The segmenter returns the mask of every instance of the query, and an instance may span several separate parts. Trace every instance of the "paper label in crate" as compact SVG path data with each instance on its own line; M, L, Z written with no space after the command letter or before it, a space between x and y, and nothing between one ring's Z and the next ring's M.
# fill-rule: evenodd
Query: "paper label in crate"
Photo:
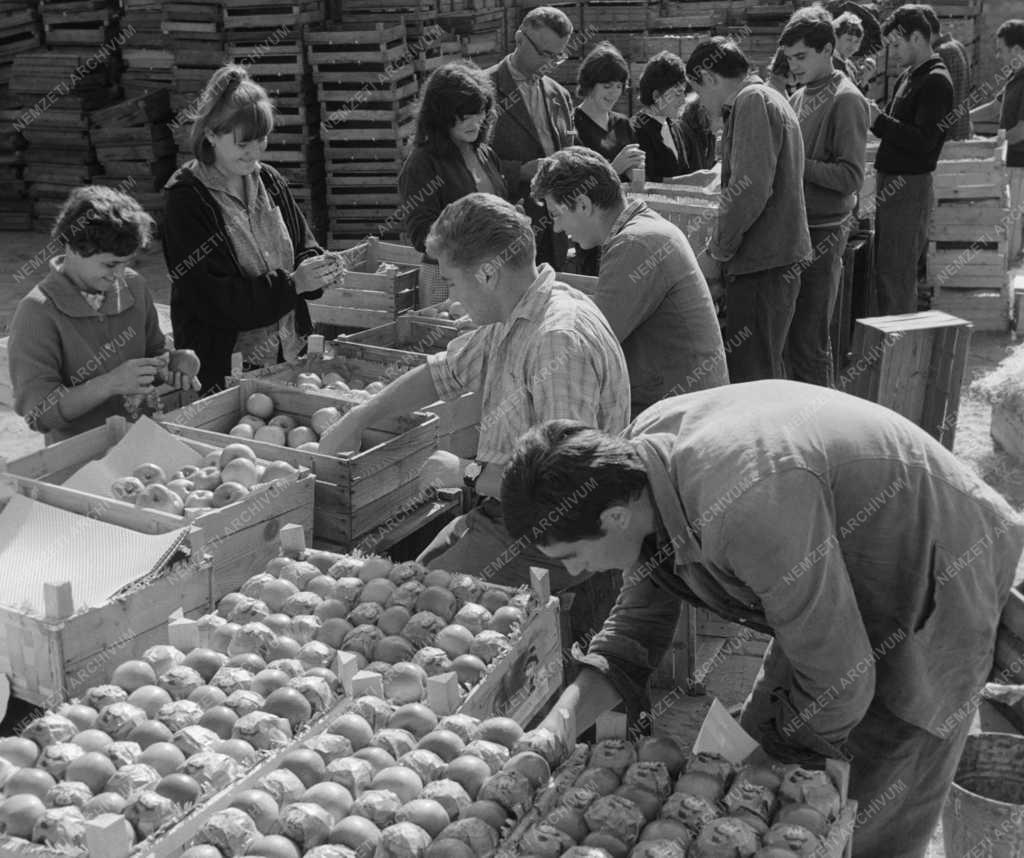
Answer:
M716 698L712 702L693 747L693 753L713 753L724 757L734 764L739 765L759 748L759 743L748 734Z
M105 497L113 497L110 486L119 478L131 475L135 468L144 463L152 463L160 466L168 476L187 465L200 466L202 462L202 455L170 433L148 417L143 416L131 426L122 439L108 450L103 458L88 463L69 478L64 484L68 488Z
M171 554L187 536L187 528L156 535L141 533L34 501L17 494L0 513L0 598L5 604L32 615L45 616L44 583L70 582L75 610L103 605L122 588L162 567Z

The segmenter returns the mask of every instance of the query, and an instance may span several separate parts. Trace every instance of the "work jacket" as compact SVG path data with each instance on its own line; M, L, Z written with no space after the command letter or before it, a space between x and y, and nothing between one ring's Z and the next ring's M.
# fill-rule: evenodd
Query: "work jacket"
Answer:
M622 591L603 629L593 639L582 663L603 673L627 701L641 699L647 679L671 641L682 598L729 619L774 635L773 649L790 664L788 688L773 687L778 741L833 757L876 697L894 716L944 738L972 706L991 669L997 624L1024 544L1024 524L1003 499L920 428L882 406L838 392L789 381L770 380L716 388L666 400L643 412L624 432L643 460L660 524L642 563L626 574Z

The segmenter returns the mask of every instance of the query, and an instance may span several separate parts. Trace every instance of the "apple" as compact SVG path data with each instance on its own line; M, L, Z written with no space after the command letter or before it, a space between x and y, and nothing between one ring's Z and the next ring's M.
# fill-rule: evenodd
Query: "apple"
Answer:
M216 450L212 450L203 455L202 467L214 466L219 467L221 451Z
M323 386L330 387L339 382L345 384L345 378L339 373L334 371L325 373L322 380Z
M266 421L253 415L245 414L239 421L239 425L248 425L255 429L260 427L266 425Z
M184 500L195 488L194 484L191 480L185 479L175 479L169 481L165 486Z
M192 481L195 489L211 491L221 484L221 472L219 468L215 466L210 466L202 469L194 476Z
M364 387L364 383L362 381L352 378L348 383L351 390L360 390Z
M240 423L232 428L229 433L232 436L248 439L254 439L254 428L249 424Z
M260 480L259 466L253 461L246 458L238 458L230 461L221 469L221 479L223 484L238 483L250 489Z
M419 311L419 315L426 318L431 318L435 317L439 315L439 311L437 308L428 306Z
M245 406L247 413L266 420L273 415L275 409L275 405L271 397L264 393L256 392L248 396Z
M193 491L185 498L184 503L185 508L211 508L213 505L213 492L208 490L200 490L198 489Z
M375 381L367 385L365 389L368 393L375 394L381 392L385 387L384 383L379 381Z
M341 419L341 412L335 407L329 406L317 410L311 417L311 426L318 436L322 436L329 427Z
M312 428L305 426L296 426L288 432L287 439L287 446L294 448L298 448L303 444L317 441L317 435Z
M154 509L178 515L182 515L184 507L182 499L167 487L158 483L154 483L147 486L135 501L136 507L144 509Z
M319 452L319 443L316 441L311 441L306 443L302 444L295 448L296 449L304 452L317 453Z
M191 465L187 465L172 474L171 480L186 479L190 480L200 469L198 466Z
M144 463L135 468L132 475L138 479L146 486L156 483L164 483L166 480L166 475L163 469L158 465L151 463Z
M279 426L287 432L294 428L298 425L296 419L290 415L286 414L281 414L271 418L266 425L273 426Z
M314 384L318 389L323 386L321 377L315 373L299 373L296 380L299 385L306 384Z
M462 317L466 312L464 306L460 301L451 301L449 308L451 314L456 317Z
M220 508L233 503L245 497L250 493L248 487L236 482L224 482L214 491L212 499L212 506L215 508Z
M145 486L141 480L133 476L117 478L111 485L111 493L116 499L134 502L136 498L140 495L145 488Z
M218 459L212 464L217 464L219 468L223 469L226 464L237 458L246 458L255 462L256 456L251 447L240 443L233 443L224 447L220 453Z
M335 381L328 386L328 389L334 391L341 393L350 393L350 388L346 382L342 381Z
M288 462L281 460L277 460L269 463L264 470L261 480L265 482L270 482L280 479L288 479L295 476L299 473L298 469Z
M269 425L261 427L255 431L254 439L261 442L284 446L286 443L286 432L280 425Z

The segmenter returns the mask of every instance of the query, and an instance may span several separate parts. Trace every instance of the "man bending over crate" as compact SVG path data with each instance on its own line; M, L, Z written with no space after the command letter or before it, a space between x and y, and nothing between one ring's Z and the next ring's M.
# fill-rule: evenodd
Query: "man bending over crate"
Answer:
M843 393L788 381L769 380L674 396L648 409L618 438L566 420L535 427L519 442L504 475L501 496L509 532L515 538L535 540L544 553L576 575L624 568L624 586L604 626L578 658L583 668L542 726L561 733L559 709L568 709L581 732L621 699L636 713L647 705L647 680L671 641L682 599L773 637L740 721L774 760L819 767L827 757L851 762L850 796L861 804L852 844L855 858L923 858L966 739L979 693L992 667L997 626L1024 543L1024 523L1006 502L924 431L887 408ZM593 486L584 499L541 530L536 526L581 485Z
M587 586L525 542L515 542L506 532L499 496L501 473L517 438L529 428L550 419L570 418L612 433L622 430L629 420L630 393L628 371L621 347L600 310L582 293L558 282L550 265L536 265L534 235L529 218L495 195L475 192L447 206L426 238L427 252L438 261L441 275L451 282L451 295L460 301L479 328L454 340L446 351L430 356L427 363L406 373L368 401L352 409L320 438L320 453L358 449L363 430L384 418L406 414L440 399L453 400L472 390L481 393L482 407L477 460L465 463L450 453L436 453L423 474L424 481L447 487L467 485L481 497L478 506L446 527L418 559L431 567L471 574L506 585L528 584L531 565L550 569L553 593L573 588L575 629L580 634L599 626L614 598L614 587Z

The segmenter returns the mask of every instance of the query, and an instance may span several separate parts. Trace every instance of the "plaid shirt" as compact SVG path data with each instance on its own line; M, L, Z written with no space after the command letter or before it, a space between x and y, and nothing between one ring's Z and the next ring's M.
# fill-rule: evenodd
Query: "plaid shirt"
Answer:
M951 77L954 93L954 110L956 114L955 122L951 123L946 139L953 140L970 139L972 132L968 100L970 89L970 65L965 47L959 41L943 33L934 49L945 65Z
M482 413L477 458L483 462L501 465L508 461L516 441L528 429L547 420L562 418L574 419L614 435L624 429L629 420L630 394L628 373L622 349L599 308L582 293L557 281L552 267L542 264L538 279L532 284L506 321L481 327L454 340L446 351L428 357L428 367L440 397L449 400L474 390L482 393Z

